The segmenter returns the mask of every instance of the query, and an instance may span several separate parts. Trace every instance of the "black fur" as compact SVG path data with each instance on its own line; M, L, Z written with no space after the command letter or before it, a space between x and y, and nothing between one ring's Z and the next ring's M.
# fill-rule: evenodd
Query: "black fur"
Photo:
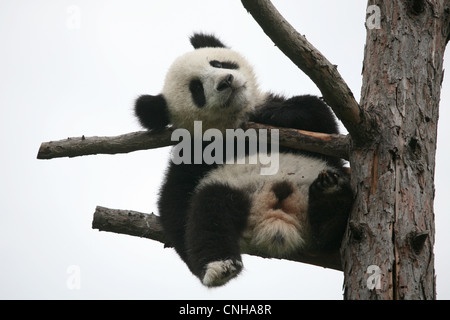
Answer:
M227 48L218 38L213 35L201 33L194 33L190 38L191 45L196 49L208 47L217 48Z
M169 123L169 114L167 104L165 98L161 94L156 96L147 95L143 95L138 98L135 103L135 114L139 120L142 126L150 130L158 131L166 127Z
M252 121L268 124L275 126L290 128L295 128L309 131L313 131L325 133L338 133L338 126L335 118L329 107L325 103L324 101L315 96L309 95L296 96L286 100L283 96L272 95L262 107L257 109L250 119Z
M287 99L279 95L270 95L264 105L256 108L256 111L249 116L249 121L275 126L317 132L333 134L334 133L339 133L338 125L335 117L330 108L324 101L316 96L308 95L295 96L291 98ZM303 154L318 158L327 161L331 166L342 167L343 161L337 158L315 153L288 148L280 146L280 151Z
M206 103L206 100L203 85L201 81L197 79L192 79L189 85L189 89L191 93L194 103L200 108L204 107Z
M290 195L291 195L293 191L292 186L290 183L286 182L281 182L274 185L273 184L272 190L280 203L282 201L285 199Z
M224 69L230 69L235 70L239 69L239 65L237 63L229 61L223 61L221 62L217 60L212 60L211 62L210 60L210 65L215 68Z
M171 161L169 167L166 173L165 180L160 191L158 203L158 209L162 225L170 243L185 262L192 269L188 259L186 244L186 226L188 218L188 214L192 201L192 196L199 179L216 166L185 164L176 165Z
M235 261L241 261L239 241L242 233L245 227L250 207L250 200L245 194L226 185L217 184L205 187L193 196L186 224L186 245L189 253L188 264L194 274L200 277L203 275L204 267L210 262L214 261L231 259Z
M352 191L350 185L349 176L342 171L340 172L327 171L320 174L310 187L309 192L308 217L311 226L314 243L317 250L324 251L329 251L339 249L346 226L348 215L351 209L353 200ZM335 189L331 193L330 189Z

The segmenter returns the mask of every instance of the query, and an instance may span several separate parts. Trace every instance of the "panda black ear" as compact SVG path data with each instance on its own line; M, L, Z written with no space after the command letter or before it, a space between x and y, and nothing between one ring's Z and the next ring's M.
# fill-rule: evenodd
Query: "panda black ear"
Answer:
M165 127L170 123L169 117L169 113L167 104L166 100L162 94L155 96L147 95L143 95L138 98L135 103L135 114L139 120L141 125L146 128L150 130L161 130Z
M211 34L198 33L194 33L190 38L190 41L194 49L205 48L205 47L220 48L226 48L226 47L218 38Z

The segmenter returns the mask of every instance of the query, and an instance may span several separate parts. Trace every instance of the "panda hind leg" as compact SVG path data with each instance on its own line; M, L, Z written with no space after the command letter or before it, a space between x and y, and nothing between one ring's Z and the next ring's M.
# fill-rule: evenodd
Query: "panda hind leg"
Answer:
M240 239L246 225L250 204L248 196L242 191L220 184L212 184L204 187L194 196L188 218L186 230L186 244L188 256L188 264L191 270L205 286L213 287L222 285L238 275L243 267L240 252Z
M330 251L339 249L346 226L348 217L353 203L353 193L350 184L350 178L348 174L342 170L328 170L320 173L311 185L309 191L308 219L310 223L312 236L316 249L320 251Z

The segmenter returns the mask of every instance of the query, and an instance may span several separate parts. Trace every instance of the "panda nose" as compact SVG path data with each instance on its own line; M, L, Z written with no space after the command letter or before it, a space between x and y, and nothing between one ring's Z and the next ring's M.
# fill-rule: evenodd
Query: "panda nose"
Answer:
M234 79L233 75L229 74L230 75L225 76L219 83L217 87L218 92L219 91L222 91L226 89L231 87Z

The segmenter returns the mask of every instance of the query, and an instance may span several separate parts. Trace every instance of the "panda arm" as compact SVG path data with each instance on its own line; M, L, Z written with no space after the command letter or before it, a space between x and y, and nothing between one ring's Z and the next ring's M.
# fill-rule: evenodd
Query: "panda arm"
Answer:
M326 133L339 133L336 119L330 108L326 105L324 101L315 96L307 95L296 96L289 99L274 95L269 95L264 104L258 107L254 113L250 116L249 120L255 122L274 126Z

